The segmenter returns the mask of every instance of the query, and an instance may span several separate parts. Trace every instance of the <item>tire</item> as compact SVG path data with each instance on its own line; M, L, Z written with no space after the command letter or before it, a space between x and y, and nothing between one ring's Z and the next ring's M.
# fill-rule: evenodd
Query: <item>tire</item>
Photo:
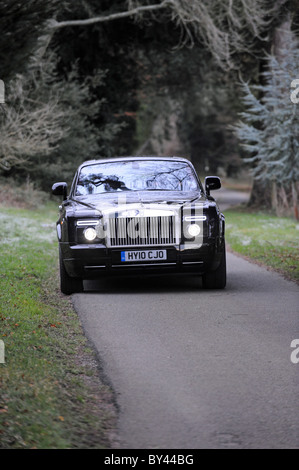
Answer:
M74 293L78 293L83 291L83 280L80 278L73 278L68 275L65 269L65 268L62 257L61 251L59 248L59 256L60 278L60 288L62 293L66 295L69 295Z
M224 289L226 286L226 255L225 244L224 246L222 256L220 264L216 270L208 272L202 276L202 278L203 288L208 289Z

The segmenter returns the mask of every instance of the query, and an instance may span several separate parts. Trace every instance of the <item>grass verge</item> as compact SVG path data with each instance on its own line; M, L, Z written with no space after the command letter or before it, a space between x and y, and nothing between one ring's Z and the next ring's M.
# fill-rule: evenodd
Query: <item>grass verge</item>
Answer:
M0 207L1 236L0 241L0 338L5 349L5 363L0 363L0 448L108 448L110 434L113 430L115 416L112 391L100 381L97 362L93 352L89 347L76 314L73 310L69 299L58 291L57 250L55 223L57 216L57 204L48 203L47 205L34 211L23 209Z
M226 222L226 236L227 242L231 250L255 261L278 272L283 275L288 279L299 283L299 224L294 219L288 218L280 218L262 213L254 213L236 208L225 212Z

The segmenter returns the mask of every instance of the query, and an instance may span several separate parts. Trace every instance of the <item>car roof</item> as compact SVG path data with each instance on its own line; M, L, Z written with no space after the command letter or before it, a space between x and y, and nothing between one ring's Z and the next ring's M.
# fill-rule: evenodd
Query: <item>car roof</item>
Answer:
M128 161L138 161L147 160L164 161L168 161L172 160L176 161L185 162L189 164L193 164L187 158L172 156L127 156L123 157L103 158L88 160L82 163L79 167L79 169L84 166L89 165L91 165L99 163L104 163Z

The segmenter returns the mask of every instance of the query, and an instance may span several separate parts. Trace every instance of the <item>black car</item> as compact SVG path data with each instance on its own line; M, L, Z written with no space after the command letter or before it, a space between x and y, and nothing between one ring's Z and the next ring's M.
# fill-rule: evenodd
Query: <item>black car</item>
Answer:
M221 187L220 179L215 176L206 177L204 189L192 165L187 159L174 157L122 157L118 158L87 161L80 165L75 175L69 194L67 196L67 184L63 182L55 183L52 188L52 194L63 196L57 228L59 247L61 291L66 294L81 292L83 288L83 279L89 279L116 274L125 276L129 274L159 274L182 273L202 276L203 288L224 289L226 282L225 220L214 199L210 195L210 191Z

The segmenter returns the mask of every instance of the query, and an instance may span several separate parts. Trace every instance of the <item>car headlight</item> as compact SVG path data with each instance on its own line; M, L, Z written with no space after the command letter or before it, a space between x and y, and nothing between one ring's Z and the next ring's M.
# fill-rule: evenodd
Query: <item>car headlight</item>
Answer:
M94 239L98 236L97 235L95 228L91 227L89 227L85 229L83 233L86 240L91 241L96 240Z
M95 226L99 224L99 221L97 220L90 219L92 220L83 219L85 220L78 220L76 223L76 224L78 227L91 226Z
M185 215L183 220L187 222L204 221L206 221L207 217L203 215Z
M199 235L201 231L201 227L197 224L191 224L187 226L187 232L190 236L191 237L195 237Z

